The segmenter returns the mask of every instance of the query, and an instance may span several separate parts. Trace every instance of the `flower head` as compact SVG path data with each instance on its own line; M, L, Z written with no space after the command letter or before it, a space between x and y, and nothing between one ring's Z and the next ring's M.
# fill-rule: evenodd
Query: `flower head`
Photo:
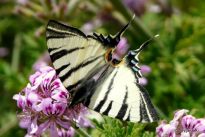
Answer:
M175 137L176 136L175 131L176 128L173 126L169 124L167 124L164 122L162 122L161 125L156 128L157 136L160 137Z
M123 0L123 3L137 15L139 16L143 14L145 11L145 7L147 0Z
M145 65L141 65L140 68L141 73L146 74L150 73L151 72L151 68L149 66Z
M17 3L24 5L27 4L28 0L17 0Z
M73 136L75 130L71 127L71 123L74 122L80 126L78 127L87 127L92 125L85 117L87 111L81 103L77 105L70 109L68 105L69 103L69 93L62 84L59 78L58 78L54 69L46 66L40 68L37 72L30 76L29 80L30 82L23 91L13 97L17 101L17 105L22 111L18 116L20 120L20 127L26 128L28 132L27 136L39 136L46 131L50 132L50 136L56 137L59 136L64 136L65 134L69 136Z
M47 65L51 64L51 60L48 52L44 52L46 53L43 53L39 59L35 62L33 66L33 70L38 71L40 67L41 68L45 66L49 66Z
M178 111L175 114L174 119L169 122L170 123L163 122L156 128L156 132L158 137L194 137L202 136L203 137L205 134L205 119L198 119L191 115L187 115L188 110L183 109Z
M0 48L0 58L7 56L9 54L9 50L7 48L1 47Z

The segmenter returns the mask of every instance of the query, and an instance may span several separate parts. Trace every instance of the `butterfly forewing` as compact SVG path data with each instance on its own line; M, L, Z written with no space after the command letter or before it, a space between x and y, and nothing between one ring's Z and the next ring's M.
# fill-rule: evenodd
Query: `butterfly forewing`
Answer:
M48 49L51 59L56 70L59 76L65 87L69 90L70 90L78 85L88 73L91 70L97 66L101 66L100 65L105 63L104 56L104 55L106 51L105 47L103 47L101 43L91 37L87 37L84 33L75 28L68 26L62 24L55 21L50 21L48 24L46 33Z

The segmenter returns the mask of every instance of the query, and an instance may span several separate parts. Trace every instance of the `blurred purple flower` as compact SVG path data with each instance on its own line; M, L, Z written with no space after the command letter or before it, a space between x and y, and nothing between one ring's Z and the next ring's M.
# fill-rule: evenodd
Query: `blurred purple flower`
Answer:
M118 60L121 60L127 53L130 46L128 45L127 40L126 38L122 37L120 40L120 41L113 52L113 53L112 57Z
M148 0L123 0L123 3L129 8L137 15L139 16L143 14L144 13L146 8L145 5L147 1Z
M81 28L82 31L86 34L92 33L94 29L95 29L101 26L102 25L102 21L100 19L96 18L95 20L92 20L84 24Z
M151 72L151 68L149 66L145 65L141 65L140 68L140 72L143 74L141 75L148 74ZM139 77L139 84L143 85L147 85L148 81L145 77L141 77L140 79Z
M43 35L45 30L44 26L42 27L37 28L34 35L36 36L34 37L38 37L37 38Z
M3 47L1 47L0 50L0 57L4 57L8 55L9 53L8 49Z
M142 85L147 85L148 81L145 77L141 77L143 78L139 78L139 84Z
M22 111L18 116L20 120L20 127L26 128L28 132L26 136L39 136L46 131L48 131L51 137L57 137L61 135L72 136L74 135L74 130L71 126L71 123L74 122L80 127L85 127L92 126L90 122L84 117L88 112L86 108L81 104L79 104L71 108L68 107L69 101L69 93L62 84L59 78L58 78L54 69L48 66L44 66L39 69L36 73L30 76L29 80L30 82L23 91L13 97L17 101L17 105Z
M143 74L147 74L151 72L151 68L149 66L145 65L141 65L140 68L141 73Z
M17 3L24 5L26 5L27 4L29 0L17 0Z
M95 27L93 23L94 22L88 22L84 24L81 29L82 29L82 31L86 34L88 34L92 32Z
M34 63L33 68L33 70L37 71L38 69L42 67L47 66L50 64L51 64L51 60L48 52L46 52Z
M169 122L169 124L165 123L167 122L162 122L156 129L157 137L199 137L199 136L203 137L205 134L205 119L198 119L194 117L191 115L187 115L188 110L183 109L176 112L173 120Z

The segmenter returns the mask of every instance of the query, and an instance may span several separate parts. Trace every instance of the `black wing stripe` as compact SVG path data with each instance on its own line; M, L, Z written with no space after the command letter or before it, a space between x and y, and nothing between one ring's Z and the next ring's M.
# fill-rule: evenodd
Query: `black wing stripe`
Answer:
M84 79L81 79L79 80L75 83L66 87L67 90L70 91L74 88L78 86L83 80Z
M67 50L65 49L58 51L50 55L53 62L54 62L58 59L62 57L75 51L77 51L85 48L83 47L75 47L75 48Z
M69 25L65 25L56 21L52 20L50 20L47 26L47 28L51 27L52 28L58 29L60 31L64 31L71 32L75 34L77 34L81 36L86 37L86 35L81 31L76 28L68 26Z
M55 54L50 54L52 62L54 62L58 59L68 54L68 51L64 49L62 50L61 50L57 52L53 53Z
M142 76L140 72L138 70L136 73L139 78L143 77Z
M128 93L128 87L126 85L126 93L123 100L123 104L127 103Z
M48 48L48 51L49 53L56 50L62 48L60 47L56 48Z
M74 36L78 36L77 35L66 31L65 33L63 30L63 32L59 30L59 31L53 29L47 28L46 36L47 40L51 38L62 38Z
M103 113L102 111L102 114L107 115L108 115L109 111L111 110L113 101L110 101L109 105Z
M104 55L99 55L101 56L98 56L90 60L88 58L88 60L81 63L71 69L64 75L59 78L64 82L67 78L68 78L72 75L71 74L79 70L79 69L84 67L96 61Z
M151 101L148 93L145 88L140 85L138 85L138 86L140 90L142 95L142 99L144 99L145 103L144 101L145 107L146 108L147 106L148 111L147 109L148 112L147 113L151 116L151 120L154 121L160 120L159 119L158 115Z
M124 115L125 115L128 108L128 105L126 104L122 104L122 105L116 117L116 118L123 119Z
M100 112L100 110L106 101L109 93L113 85L114 81L114 79L118 71L117 70L111 80L107 90L103 99L104 100L101 100L99 104L94 108L95 111Z
M93 86L91 90L92 93L94 93L97 86L96 86L98 83L99 82L104 78L102 77L106 75L105 74L109 68L109 66L107 66L101 74L99 80L98 78L98 82L96 82ZM88 106L89 106L89 105L91 101L92 95L94 94L90 94L86 99L85 104L83 105ZM99 69L98 68L98 70L99 70Z
M145 103L144 103L142 95L140 93L140 122L142 122L142 120L149 122L150 122L149 118L147 113L148 113L145 107Z
M128 116L126 120L126 121L130 121L130 113L131 109L130 108L128 115Z
M62 39L68 37L66 36L48 36L46 37L47 41L51 39Z
M123 103L116 117L117 118L122 119L125 115L127 111L128 107L128 104L126 104L128 96L128 88L126 85L126 93L123 100Z
M69 66L70 66L70 63L69 63L65 65L64 65L57 69L56 70L57 74L60 74L61 70L62 71Z

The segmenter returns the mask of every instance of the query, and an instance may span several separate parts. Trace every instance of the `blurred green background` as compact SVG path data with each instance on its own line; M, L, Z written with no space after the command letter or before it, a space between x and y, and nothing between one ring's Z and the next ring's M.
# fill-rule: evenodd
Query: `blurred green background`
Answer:
M149 92L153 102L157 108L161 119L171 119L175 110L184 108L190 110L191 113L197 117L205 117L205 34L205 4L203 0L109 0L38 0L0 0L0 86L0 136L5 137L13 136L20 137L25 135L26 131L18 127L18 122L16 117L17 109L16 103L12 98L13 95L21 91L27 84L29 75L33 73L36 61L41 59L44 55L46 51L45 27L49 19L53 19L65 22L71 25L79 28L86 33L97 32L105 35L117 33L123 25L125 25L132 17L134 13L136 17L124 35L127 39L132 49L136 48L146 40L159 33L160 37L147 48L140 56L141 64L149 65L153 72L146 76L148 83L146 86ZM112 128L114 120L108 118L104 125L97 123L98 128L88 132L95 134L104 134L104 137L110 133L105 127ZM131 131L127 131L126 136L129 132L131 136L143 134L133 132L135 125L130 124ZM156 125L154 125L150 132L142 136L154 136L154 132ZM142 132L147 132L147 127L141 125L136 132L140 130ZM111 129L114 133L121 132L116 128ZM122 123L117 122L117 126L123 126ZM125 132L118 135L124 136Z

